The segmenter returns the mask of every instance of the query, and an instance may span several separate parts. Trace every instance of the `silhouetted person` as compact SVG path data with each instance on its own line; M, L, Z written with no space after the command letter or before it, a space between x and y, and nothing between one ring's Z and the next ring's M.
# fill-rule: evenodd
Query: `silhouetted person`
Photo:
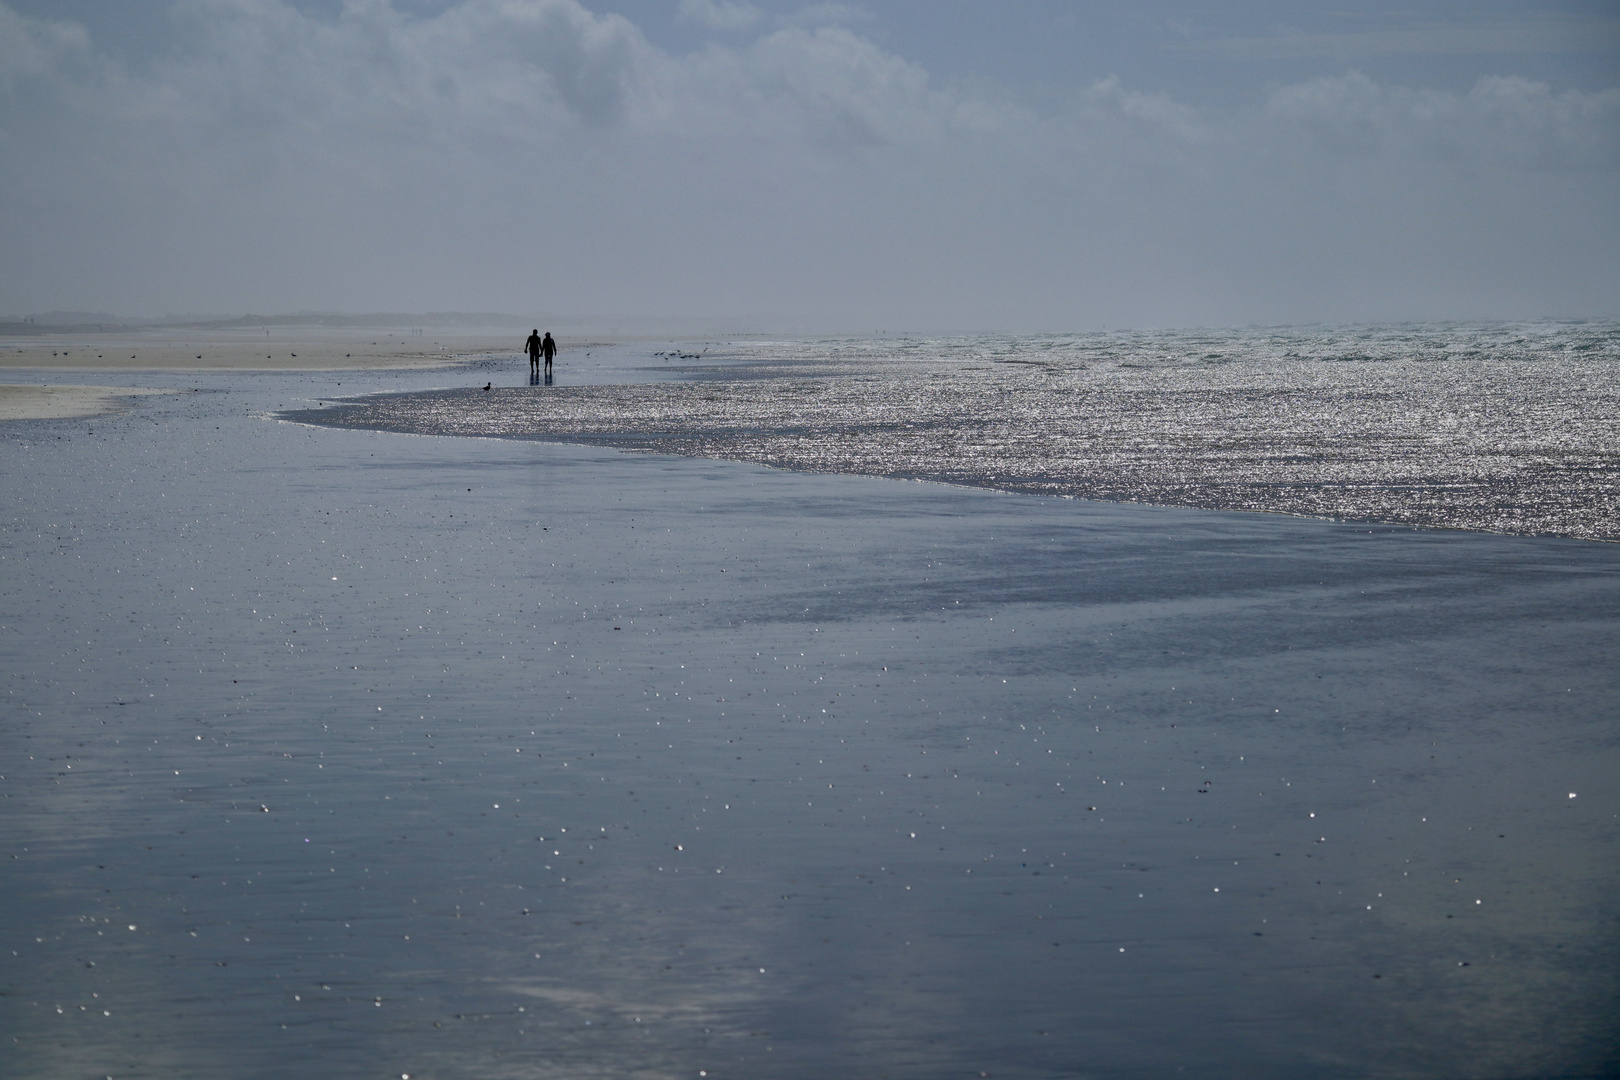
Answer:
M525 343L525 348L530 360L531 375L538 375L540 366L540 356L542 349L542 342L537 328L535 328Z
M554 357L557 351L556 345L548 330L540 346L544 359L545 370L549 374L551 370Z

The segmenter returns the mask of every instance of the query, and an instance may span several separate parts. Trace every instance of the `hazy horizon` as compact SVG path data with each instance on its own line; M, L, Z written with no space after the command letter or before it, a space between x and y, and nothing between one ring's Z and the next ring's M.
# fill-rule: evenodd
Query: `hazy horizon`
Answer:
M151 321L159 312L268 313L550 312L565 318L823 331L1002 332L1295 324L1613 318L1620 310L1620 19L1605 3L1231 4L978 3L801 4L761 0L194 0L126 6L73 0L0 0L0 215L8 245L0 266L0 313L108 312Z
M898 339L1049 338L1101 336L1110 334L1223 333L1247 330L1367 329L1456 327L1613 325L1620 320L1612 316L1535 316L1495 319L1431 319L1216 323L1175 325L1131 324L1082 328L1050 326L1016 329L943 330L905 325L882 328L817 323L812 320L744 314L730 318L666 317L592 313L523 315L504 312L295 312L285 313L132 315L103 312L54 311L0 316L3 332L16 336L18 326L37 327L40 334L178 330L223 331L267 328L291 331L328 331L341 337L346 332L431 329L442 334L475 336L516 332L537 323L567 337L602 336L626 339L689 339L699 337L877 338L892 337Z

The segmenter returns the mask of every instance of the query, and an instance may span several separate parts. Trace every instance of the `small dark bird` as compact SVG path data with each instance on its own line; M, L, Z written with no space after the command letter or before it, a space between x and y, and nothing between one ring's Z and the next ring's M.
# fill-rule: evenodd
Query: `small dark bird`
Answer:
M487 383L483 390L488 392L492 387L492 383Z

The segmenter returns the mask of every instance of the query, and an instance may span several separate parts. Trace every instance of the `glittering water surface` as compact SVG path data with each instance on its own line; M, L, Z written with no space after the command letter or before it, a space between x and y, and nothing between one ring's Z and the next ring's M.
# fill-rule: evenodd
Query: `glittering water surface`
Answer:
M729 343L648 351L681 364L686 381L592 386L516 387L379 396L289 416L334 425L420 433L562 439L816 471L923 478L1046 494L1606 540L1620 540L1620 325L1606 323L1122 333L1083 336Z

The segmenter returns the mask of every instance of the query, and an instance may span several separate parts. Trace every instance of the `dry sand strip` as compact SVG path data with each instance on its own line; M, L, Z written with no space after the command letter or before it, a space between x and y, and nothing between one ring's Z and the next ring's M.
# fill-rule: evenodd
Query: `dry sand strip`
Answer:
M124 407L126 399L139 396L179 393L171 389L70 385L24 385L0 384L0 421L91 417L117 411Z
M0 369L59 370L331 370L438 367L456 364L469 355L497 351L516 357L521 353L522 335L437 336L381 332L373 334L346 335L320 330L308 331L288 330L268 338L240 332L210 331L169 336L151 332L111 333L0 340Z

